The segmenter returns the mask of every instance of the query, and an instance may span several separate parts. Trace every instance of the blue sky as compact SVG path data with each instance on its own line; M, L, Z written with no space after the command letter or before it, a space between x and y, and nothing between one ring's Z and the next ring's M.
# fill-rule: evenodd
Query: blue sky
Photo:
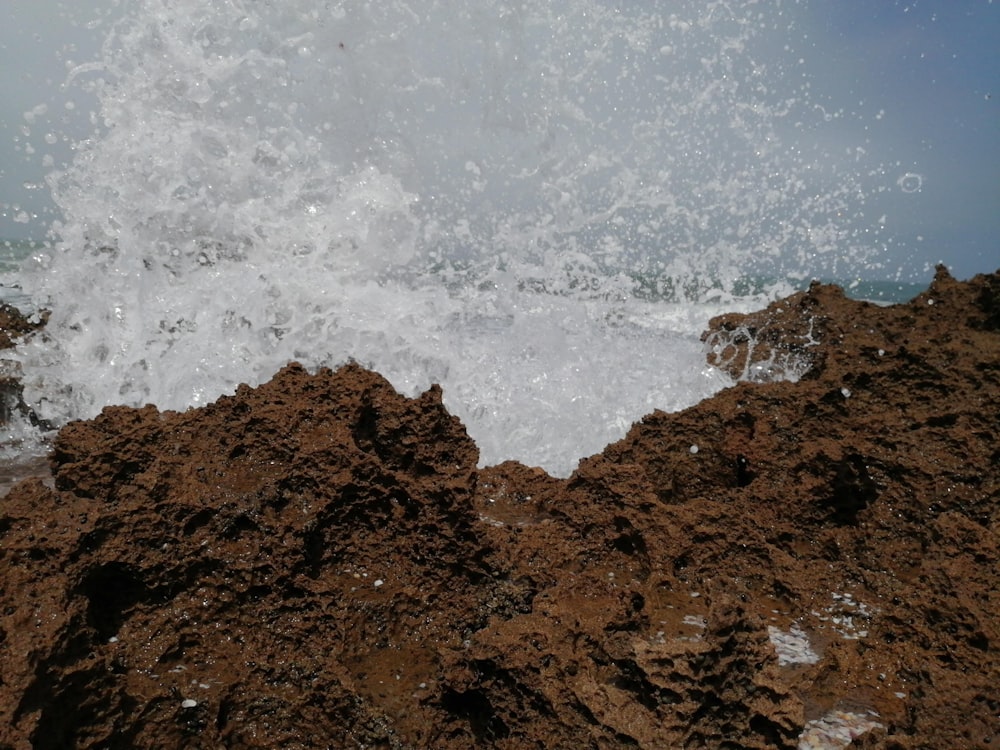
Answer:
M888 215L887 231L893 238L890 266L916 269L917 281L928 278L921 269L942 260L961 278L1000 269L1000 2L987 0L827 0L794 4L810 81L813 101L835 116L838 125L821 136L846 149L862 145L875 161L886 166L881 180L893 188L865 208L870 213ZM55 214L44 185L43 152L56 164L70 155L68 139L87 132L88 103L77 99L69 110L59 89L69 63L92 59L119 2L113 0L4 0L0 16L0 237L41 237ZM24 115L41 105L48 108L28 122Z
M813 66L814 93L824 92L833 106L861 113L885 110L876 132L872 133L870 150L880 161L897 166L900 177L910 172L921 176L919 192L894 194L891 231L900 233L901 250L928 261L943 260L961 276L1000 269L1000 4L987 0L868 2L861 0L810 3L815 59L823 62ZM844 126L849 140L858 126L845 117Z

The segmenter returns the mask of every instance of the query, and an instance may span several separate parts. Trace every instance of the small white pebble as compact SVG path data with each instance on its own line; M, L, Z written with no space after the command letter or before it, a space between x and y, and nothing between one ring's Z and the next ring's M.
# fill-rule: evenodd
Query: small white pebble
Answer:
M840 390L842 394L845 399L850 397L851 396L851 392L848 388L844 387Z
M780 667L794 664L816 664L819 660L819 655L812 649L807 634L798 626L793 624L788 632L773 626L768 626L769 639L776 652Z
M691 454L697 454L699 450L699 446L696 444L694 444L690 446L689 450Z
M876 720L879 718L877 713L870 711L865 715L835 709L819 719L807 723L798 739L798 750L834 750L847 747L852 740L873 729L884 726Z
M193 708L198 705L197 701L192 699L185 699L181 704L182 708L187 709Z
M878 356L881 357L885 355L885 350L883 349L879 349L878 352Z
M119 640L117 636L112 636L108 639L108 643L117 643Z
M377 579L373 582L373 586L377 588L383 585L384 581L381 579Z

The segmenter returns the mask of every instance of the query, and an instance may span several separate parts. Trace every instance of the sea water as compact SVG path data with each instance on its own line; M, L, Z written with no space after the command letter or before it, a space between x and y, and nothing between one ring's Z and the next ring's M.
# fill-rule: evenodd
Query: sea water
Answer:
M862 150L824 147L829 122L801 70L805 44L798 3L435 0L280 1L132 0L110 30L98 58L70 69L64 91L75 112L89 111L90 135L77 141L72 162L50 173L48 183L61 215L48 239L2 280L51 313L46 331L8 356L22 368L25 400L39 416L58 425L117 403L182 409L210 402L241 383L260 384L290 359L314 368L354 360L378 370L407 395L441 383L447 407L464 421L486 465L513 458L563 476L653 409L680 410L731 384L726 376L707 367L699 335L713 313L757 307L814 277L851 280L880 264L883 226L863 220L866 201L882 188L879 165ZM57 127L36 112L29 123L41 145ZM31 428L12 426L22 447Z

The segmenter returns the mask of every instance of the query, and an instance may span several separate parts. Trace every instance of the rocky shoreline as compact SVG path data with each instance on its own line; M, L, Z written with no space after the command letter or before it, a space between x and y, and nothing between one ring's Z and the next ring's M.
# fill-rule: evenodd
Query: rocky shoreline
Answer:
M882 307L849 299L835 286L815 285L758 313L717 317L707 335L711 361L746 380L678 414L654 412L564 480L514 462L478 470L478 449L433 387L416 399L403 398L378 374L353 365L312 374L292 363L263 385L183 413L116 407L59 431L50 460L55 486L27 479L0 501L0 748L565 748L796 748L857 746L868 748L988 748L1000 745L1000 273L955 282L942 267L928 290L907 304ZM779 370L798 375L797 382L762 382Z

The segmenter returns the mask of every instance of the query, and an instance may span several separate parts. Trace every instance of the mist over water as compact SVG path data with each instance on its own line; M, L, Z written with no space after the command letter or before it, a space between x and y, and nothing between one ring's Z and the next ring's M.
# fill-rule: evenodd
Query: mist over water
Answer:
M60 212L51 247L35 253L19 274L24 288L53 313L45 336L20 349L27 400L54 422L95 415L107 403L144 404L179 409L212 401L241 382L260 383L291 358L312 367L354 360L377 369L408 395L440 381L449 409L464 420L488 464L512 457L563 475L653 409L683 409L729 383L706 368L698 335L712 313L755 305L790 288L772 279L851 276L878 259L878 244L857 220L881 173L862 152L827 153L815 136L824 120L800 71L795 3L647 2L617 7L586 0L547 2L384 2L135 0L108 36L100 59L71 71L68 90L84 89L97 99L93 137L77 144L73 164L49 179Z

